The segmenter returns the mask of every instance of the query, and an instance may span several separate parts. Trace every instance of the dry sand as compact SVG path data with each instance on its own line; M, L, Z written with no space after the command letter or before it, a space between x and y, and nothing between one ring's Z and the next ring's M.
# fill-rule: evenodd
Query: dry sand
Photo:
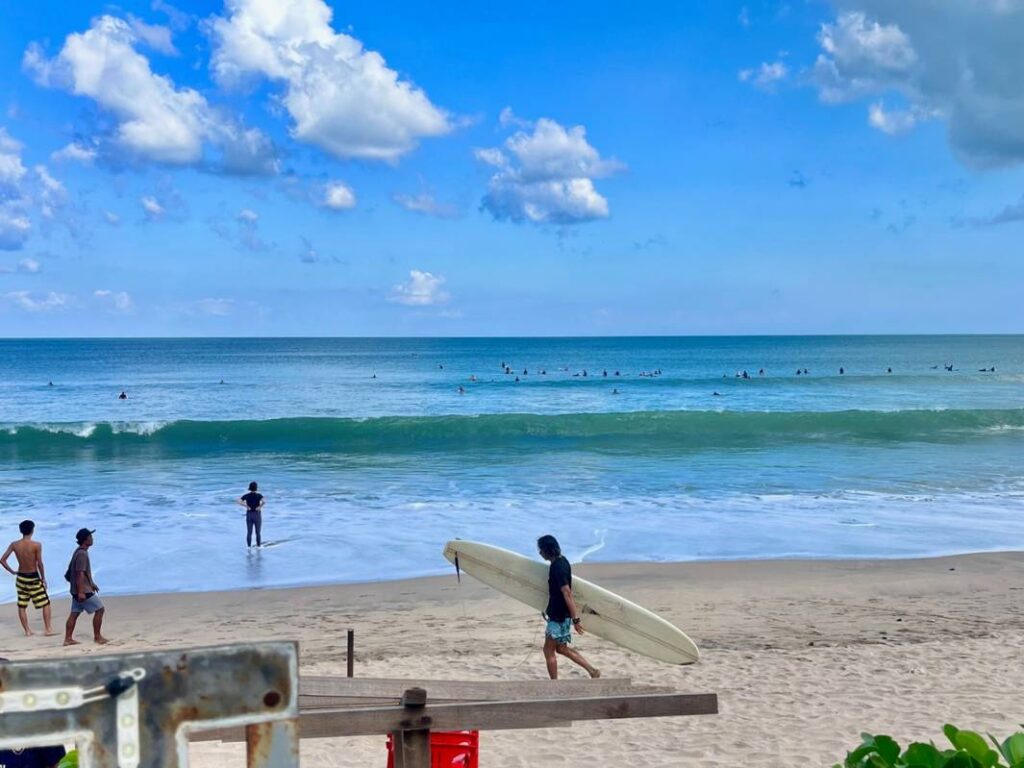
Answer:
M521 766L746 766L828 766L842 758L864 730L894 734L899 741L940 739L943 722L1006 736L1024 720L1024 667L1020 662L1024 629L1024 553L996 553L901 561L782 561L713 563L581 565L575 571L660 613L692 635L704 654L694 667L673 667L632 655L589 635L577 645L606 675L720 695L717 716L581 723L572 728L484 733L481 737L481 765L490 768ZM394 582L293 589L107 598L109 651L183 647L256 639L298 639L303 672L344 675L346 629L356 629L357 676L501 680L544 679L539 618L529 609L465 577L460 587L453 576ZM385 766L383 737L303 742L303 766ZM90 643L65 649L48 637L19 638L13 606L3 606L2 654L18 658L67 656L102 652ZM194 744L192 764L204 768L244 766L241 745ZM68 603L55 602L55 622L63 624ZM563 676L584 674L563 660ZM88 636L82 621L79 638Z

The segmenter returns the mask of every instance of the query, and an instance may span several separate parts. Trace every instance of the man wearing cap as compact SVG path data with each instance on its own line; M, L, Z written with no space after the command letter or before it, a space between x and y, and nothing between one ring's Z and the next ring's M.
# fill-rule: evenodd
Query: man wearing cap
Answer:
M79 615L85 612L93 615L94 641L99 644L105 644L109 641L102 635L101 629L105 609L98 595L99 589L93 580L88 550L93 544L93 530L82 528L76 534L78 548L73 555L65 576L70 583L71 595L71 612L67 621L64 646L78 644L72 637Z

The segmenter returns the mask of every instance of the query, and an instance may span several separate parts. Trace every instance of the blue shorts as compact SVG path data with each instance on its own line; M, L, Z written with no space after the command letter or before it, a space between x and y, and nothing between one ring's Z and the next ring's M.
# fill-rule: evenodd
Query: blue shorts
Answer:
M104 608L104 607L99 597L95 592L87 597L84 601L79 601L73 594L71 602L71 613L76 614L84 612L88 614L93 614Z
M547 619L546 626L545 636L552 639L559 645L570 644L572 640L572 621L568 618L560 622Z

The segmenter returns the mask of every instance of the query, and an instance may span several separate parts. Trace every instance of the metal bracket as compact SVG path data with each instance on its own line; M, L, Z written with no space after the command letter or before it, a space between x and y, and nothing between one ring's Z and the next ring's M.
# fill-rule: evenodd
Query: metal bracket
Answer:
M0 748L18 748L76 741L81 768L187 768L189 732L210 728L246 726L249 733L249 767L298 768L298 693L297 648L295 643L259 643L175 651L8 663L0 666Z

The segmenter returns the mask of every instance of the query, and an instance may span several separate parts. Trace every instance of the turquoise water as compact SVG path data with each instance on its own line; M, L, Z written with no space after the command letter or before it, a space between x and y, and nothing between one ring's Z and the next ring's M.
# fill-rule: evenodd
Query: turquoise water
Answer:
M0 345L0 531L13 540L19 519L36 519L52 574L62 573L78 526L96 527L96 578L106 592L149 592L367 580L445 572L440 548L449 537L477 538L530 553L539 533L554 533L574 559L652 561L713 558L906 556L1021 547L1024 529L1024 336L774 338L9 340ZM254 478L267 496L264 535L276 545L255 553L244 548L244 511L231 503ZM13 598L12 585L0 581L0 600Z

